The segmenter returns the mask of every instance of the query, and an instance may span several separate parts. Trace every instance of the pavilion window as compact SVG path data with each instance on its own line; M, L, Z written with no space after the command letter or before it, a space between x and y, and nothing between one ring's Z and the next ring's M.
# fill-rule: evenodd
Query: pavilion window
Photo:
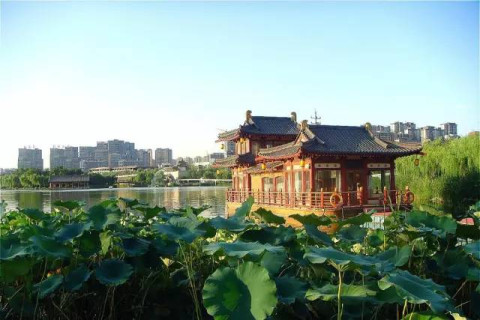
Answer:
M258 142L254 141L252 143L252 151L253 155L257 155L259 151L260 147L260 144Z
M387 170L372 170L369 172L368 179L368 193L370 197L383 194L383 190L385 186L389 191L390 189L390 171L389 169Z
M243 175L239 175L238 180L238 187L239 185L238 189L240 190L243 190L244 189L243 186Z
M276 189L275 190L276 192L280 192L284 190L284 178L280 176L281 177L276 177L275 182L276 185L275 186Z
M273 178L267 177L263 177L265 178L262 178L263 191L266 192L273 191Z
M295 192L302 192L302 171L298 171L294 173L294 188Z
M321 169L319 170L315 170L315 190L319 192L322 187L324 192L333 192L337 187L337 192L341 190L341 170L329 170Z

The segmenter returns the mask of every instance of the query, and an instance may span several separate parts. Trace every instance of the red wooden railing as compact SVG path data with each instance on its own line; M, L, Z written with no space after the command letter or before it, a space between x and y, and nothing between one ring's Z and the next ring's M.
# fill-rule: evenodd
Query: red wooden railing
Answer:
M244 202L249 196L253 196L255 203L259 205L277 206L289 208L323 209L346 208L362 207L387 206L391 204L405 204L410 205L413 201L413 194L407 189L404 191L384 189L382 194L378 198L365 201L362 186L357 191L339 192L325 192L322 190L318 192L283 192L252 190L226 190L226 200L229 202Z

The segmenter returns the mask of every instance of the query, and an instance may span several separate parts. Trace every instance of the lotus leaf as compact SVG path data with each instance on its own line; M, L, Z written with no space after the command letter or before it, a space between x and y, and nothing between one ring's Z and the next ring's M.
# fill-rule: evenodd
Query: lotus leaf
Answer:
M37 209L23 209L19 211L27 216L31 219L36 220L42 220L46 218L45 214L41 211Z
M277 303L275 282L271 280L266 269L252 262L247 262L240 265L235 269L229 268L218 268L206 281L203 290L203 297L204 305L208 313L216 319L264 319L271 315Z
M88 223L75 223L67 224L62 227L57 231L54 235L56 239L62 242L69 241L82 235L84 231L85 231L89 230L92 224L91 222L86 222Z
M239 219L243 219L248 216L250 212L254 202L254 198L251 196L249 196L246 201L244 201L240 207L236 209L233 217Z
M41 299L54 292L62 283L64 278L63 275L53 275L39 283L34 286L35 288L38 292L38 297Z
M287 255L286 252L275 252L265 251L260 260L260 265L261 265L266 268L271 275L277 275L280 270L280 269L284 264L287 259Z
M27 255L31 253L31 246L27 244L20 243L19 239L0 238L0 260L11 260L17 257L23 256Z
M314 264L322 264L328 261L332 263L336 268L343 269L349 269L354 268L357 266L361 268L364 272L368 272L372 271L376 268L381 267L381 269L385 269L385 262L376 259L370 256L350 254L335 249L331 247L325 248L308 247L308 251L305 253L304 258Z
M395 267L400 267L405 265L409 260L412 252L412 248L407 245L400 248L394 247L392 247L385 251L375 256L377 258L380 260L387 261L391 262Z
M82 265L69 272L65 277L64 285L66 289L70 291L74 291L79 290L82 286L82 284L88 280L92 272L84 265Z
M297 214L294 214L289 216L289 217L294 219L305 225L307 224L317 226L315 227L322 226L326 226L330 225L334 222L330 217L326 216L320 216L315 214L301 215Z
M350 218L339 221L338 225L339 225L338 231L339 230L344 226L349 225L353 225L360 226L366 223L372 222L371 214L365 213L358 215Z
M93 224L93 228L100 231L109 225L114 224L120 219L120 214L117 210L111 209L109 207L105 207L101 205L95 205L88 210L88 216L90 220L91 220Z
M444 237L448 234L455 234L457 226L457 222L450 217L446 216L437 216L430 214L426 212L416 211L407 213L405 217L405 222L410 225L414 227L421 232L428 232L440 237Z
M184 227L180 227L168 224L152 224L152 229L160 234L165 235L168 239L177 241L181 240L190 243L200 236L205 233L203 230L191 230Z
M445 291L445 287L437 284L429 279L423 279L411 274L408 271L398 270L396 271L385 276L385 277L378 281L378 285L381 290L389 289L391 286L395 287L397 294L404 299L413 304L420 304L427 303L434 312L442 312L446 310L450 310L454 307L451 306L450 299Z
M341 299L346 302L351 301L361 301L368 297L372 297L376 295L377 291L371 290L367 285L352 285L344 284L341 288ZM311 301L319 299L326 301L336 300L338 296L338 285L327 284L322 287L318 288L309 289L306 294L306 298Z
M305 224L304 227L306 232L308 236L316 242L328 246L333 244L333 243L329 235L319 230L318 231L318 227L309 224Z
M166 209L164 207L160 207L156 206L152 208L150 207L136 207L135 209L141 212L146 220L156 217L160 212L166 213Z
M343 228L337 232L336 237L341 240L350 242L359 243L363 242L367 235L367 229L361 227L357 225L352 225Z
M308 287L306 283L294 277L284 276L285 277L276 278L275 281L277 288L277 295L280 302L286 304L291 304L295 302L295 300L303 300L307 291L307 287Z
M480 260L480 241L476 241L466 245L463 247L465 252L473 256L475 259Z
M67 258L71 256L72 252L71 248L68 247L57 241L53 238L40 235L38 235L30 238L35 248L36 252L52 257L57 258Z
M400 320L447 320L450 319L446 316L442 315L434 314L430 312L415 312L408 314Z
M178 243L177 243L173 241L160 238L156 238L152 243L155 249L159 254L160 256L164 257L175 256L177 253L179 247Z
M83 202L75 201L66 201L58 200L54 202L53 205L57 207L61 207L66 209L70 211L81 207L85 204Z
M79 252L82 256L87 257L89 257L96 254L102 250L102 244L99 237L99 232L97 231L88 231L83 233L83 235L76 240L78 244Z
M125 283L133 272L133 267L130 265L120 260L114 259L109 259L101 262L99 266L95 269L95 273L96 277L102 284L116 286Z
M216 230L222 229L220 230L225 230L233 232L241 232L243 231L252 225L253 224L247 223L242 219L236 218L234 217L227 219L220 217L216 217L210 220L211 227L212 225Z
M101 246L101 250L103 254L106 254L108 251L112 242L112 231L108 230L104 231L99 234L99 238Z
M128 256L138 256L142 255L148 251L149 246L150 242L144 239L134 237L134 238L127 239L123 239L122 242L122 246L125 252Z
M251 257L255 259L260 257L266 251L273 253L283 253L285 249L279 246L274 246L267 244L263 244L256 242L246 242L238 241L233 243L221 242L217 242L211 243L203 247L204 252L210 255L220 252L226 256L238 258Z
M244 232L239 235L239 240L253 242L257 241L261 243L268 243L274 245L284 245L290 242L296 238L295 230L291 227L286 227L282 225L276 227L265 226L260 229L251 229Z
M260 208L252 213L263 221L266 223L277 224L275 225L280 225L285 223L285 219L272 213L273 212L269 210L265 210L264 208Z

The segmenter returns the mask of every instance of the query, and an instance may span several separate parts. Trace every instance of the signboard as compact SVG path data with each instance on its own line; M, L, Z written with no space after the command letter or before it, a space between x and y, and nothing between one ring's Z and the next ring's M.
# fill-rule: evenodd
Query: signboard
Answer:
M337 169L341 167L342 166L338 163L315 163L315 168L318 169Z
M388 163L369 163L368 165L367 163L367 168L374 169L388 169L390 168L390 164Z

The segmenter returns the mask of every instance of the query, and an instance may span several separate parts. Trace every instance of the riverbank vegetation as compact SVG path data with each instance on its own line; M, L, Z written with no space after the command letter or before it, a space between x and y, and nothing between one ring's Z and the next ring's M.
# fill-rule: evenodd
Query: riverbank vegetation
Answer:
M85 174L79 169L72 170L61 168L56 168L52 170L19 169L7 174L0 175L0 189L44 189L49 187L49 179L53 176L68 176ZM147 168L145 169L139 169L130 173L135 175L127 185L138 187L162 187L176 184L174 179L160 169L156 168ZM199 167L191 165L187 167L186 171L183 178L188 179L231 179L231 170L223 169L218 170L211 167ZM90 187L95 188L106 188L117 185L117 172L105 172L103 173L87 173L90 177Z
M425 156L413 156L402 158L396 160L396 183L398 188L403 189L408 185L415 194L415 205L432 206L459 217L467 211L468 207L480 199L480 139L479 135L474 135L446 141L437 140L425 144L423 150ZM419 163L416 167L414 160L419 157Z
M386 219L383 229L367 229L364 224L372 221L371 213L340 221L324 216L292 216L304 226L297 229L284 225L284 218L262 209L250 213L253 201L249 198L229 220L219 217L209 219L201 216L202 208L189 208L173 211L158 207L151 207L136 200L122 199L104 201L86 210L76 201L56 202L52 214L32 209L7 212L0 205L0 317L8 319L21 318L52 319L143 319L158 318L181 319L238 319L393 319L450 319L480 318L480 256L479 203L468 211L475 224L470 226L462 225L447 215L437 216L421 211L397 212Z

